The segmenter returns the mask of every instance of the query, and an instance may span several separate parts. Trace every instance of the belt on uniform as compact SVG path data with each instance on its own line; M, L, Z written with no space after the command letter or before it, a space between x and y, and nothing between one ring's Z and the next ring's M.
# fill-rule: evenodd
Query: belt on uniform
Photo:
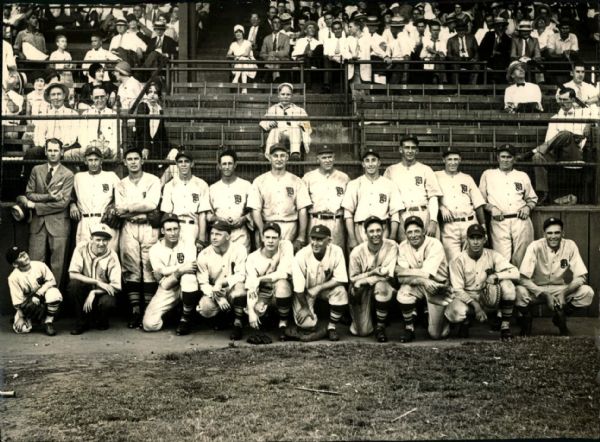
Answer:
M518 218L518 214L504 214L502 215L504 219ZM499 220L495 218L497 217L493 217L494 220L499 221Z
M298 220L265 220L264 223L294 223Z
M465 218L453 218L453 220L449 222L451 223L454 222L464 222L473 220L475 217L476 216L472 215Z
M427 210L428 208L429 207L423 205L421 206L415 206L407 208L407 211L414 211Z
M312 213L310 217L322 220L326 220L339 219L343 218L343 214L335 215L337 214L329 213Z
M149 224L149 221L146 219L134 220L136 219L127 219L126 221L130 223L140 225Z
M181 224L190 224L194 225L195 223L195 221L193 220L186 220L180 219L179 222Z
M91 213L87 214L82 214L82 217L102 217L102 214L98 213Z

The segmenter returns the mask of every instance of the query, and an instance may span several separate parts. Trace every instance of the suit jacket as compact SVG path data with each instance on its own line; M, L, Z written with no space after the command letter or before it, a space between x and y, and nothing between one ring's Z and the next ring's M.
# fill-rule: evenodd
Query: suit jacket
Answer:
M162 40L163 38L162 46L161 50L164 55L169 56L177 56L177 43L170 37L163 35ZM157 49L158 36L154 36L151 40L148 46L148 54Z
M526 43L526 48L524 56L533 59L537 60L541 59L541 53L539 43L536 37L529 37ZM520 37L513 37L512 41L511 50L511 59L514 60L521 58L522 56L523 39Z
M58 165L49 184L46 186L46 179L48 172L48 164L37 165L32 169L26 189L26 197L35 203L35 207L30 227L30 233L38 233L44 225L52 236L66 236L70 228L70 222L68 209L71 199L74 181L74 174L62 164ZM60 190L58 201L50 200L49 190Z
M264 39L268 34L273 33L269 26L261 23L258 26L255 42L253 49L255 57L257 56L259 52L262 48L262 44ZM251 26L252 25L248 25L244 38L248 41L250 32ZM271 45L272 47L272 42Z
M164 159L168 152L169 144L167 131L165 125L165 120L160 120L157 130L153 138L150 134L150 119L137 119L136 121L135 144L141 149L146 148L150 150L149 157L151 159ZM148 115L150 112L149 106L145 102L141 102L137 109L137 113L141 115ZM159 114L163 115L163 110L161 109Z
M511 37L505 34L502 34L499 44L496 45L496 33L490 30L484 37L479 47L479 56L481 60L488 61L491 68L498 69L506 69L510 61L510 56L512 41Z
M459 36L457 35L450 38L447 43L447 51L446 58L449 60L461 60L460 51L460 45ZM466 50L468 54L468 59L478 59L478 45L476 40L474 36L470 34L466 34L464 38L466 45Z
M277 36L277 44L276 51L273 51L273 35L272 33L266 36L263 40L262 47L261 46L260 56L262 60L269 60L272 54L276 60L290 60L290 41L289 36L281 32Z

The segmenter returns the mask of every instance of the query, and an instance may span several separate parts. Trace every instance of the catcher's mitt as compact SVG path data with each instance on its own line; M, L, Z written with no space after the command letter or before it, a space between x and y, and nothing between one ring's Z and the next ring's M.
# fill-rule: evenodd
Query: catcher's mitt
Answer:
M267 334L263 333L257 333L247 338L247 342L251 344L258 345L272 344L272 340Z
M25 301L21 303L20 308L25 318L29 319L33 321L41 322L45 318L46 314L46 309L45 304L43 299L40 299L40 302L36 304L32 300L33 297L27 297Z
M500 302L502 293L502 289L500 284L486 284L480 296L480 303L484 308L491 309L498 309Z
M101 219L101 223L107 224L110 228L117 230L121 229L122 223L122 219L117 216L115 207L114 203L107 206L107 207Z

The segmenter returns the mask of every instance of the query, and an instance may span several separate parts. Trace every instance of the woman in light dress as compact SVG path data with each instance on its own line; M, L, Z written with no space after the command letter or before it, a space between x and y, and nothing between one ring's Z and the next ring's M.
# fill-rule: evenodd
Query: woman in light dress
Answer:
M227 58L235 60L255 60L252 49L252 45L249 40L244 39L244 28L240 25L236 25L234 28L235 41L232 42L227 53ZM244 68L248 69L257 68L256 64L237 63L233 65L233 83L247 83L249 79L254 79L256 76L256 71L238 71L234 70ZM245 87L240 93L247 94L247 89Z

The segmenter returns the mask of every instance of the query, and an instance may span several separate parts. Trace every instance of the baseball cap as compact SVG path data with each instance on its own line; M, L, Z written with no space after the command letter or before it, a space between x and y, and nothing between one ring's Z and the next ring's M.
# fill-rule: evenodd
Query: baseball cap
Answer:
M456 148L451 146L443 150L442 155L444 158L452 154L456 154L457 155L462 156L461 151Z
M473 224L468 227L467 232L467 237L472 237L476 236L485 237L486 233L484 229L481 225L477 224Z
M232 232L231 231L231 226L226 222L221 220L217 220L212 224L212 228L221 231L228 233Z
M178 159L183 157L189 159L191 162L193 159L190 152L182 149L181 151L180 149L175 157L175 161L179 160Z
M89 145L85 151L84 156L86 157L90 155L96 155L100 157L101 158L103 158L103 154L99 147L97 145L93 144Z
M406 230L409 225L414 224L415 224L422 229L424 228L424 224L422 219L420 217L416 216L411 216L407 217L404 223L404 229Z
M380 224L383 228L386 224L386 222L375 216L370 216L363 222L363 226L365 230L366 231L371 224L376 223Z
M273 153L279 150L287 152L288 150L284 144L278 143L277 143L270 148L270 152Z
M367 156L372 155L378 158L378 159L380 158L380 154L374 149L373 148L369 148L365 150L361 157L361 160L364 160Z
M166 222L175 222L179 223L180 220L179 219L177 215L173 213L166 213L161 217L160 224L161 228Z
M12 265L18 258L21 253L26 251L25 249L15 245L7 250L6 254L6 258L9 264Z
M317 148L317 155L334 153L333 149L327 145L322 145Z
M511 156L515 156L516 154L514 146L511 144L503 144L496 149L496 154L499 154L503 152L508 152Z
M321 225L316 225L311 228L309 235L310 237L319 238L326 238L331 236L331 232L329 228L327 226Z
M267 222L264 226L262 231L263 235L266 231L271 230L275 231L280 237L281 235L281 230L280 226L276 223L272 222Z
M562 220L558 218L554 217L550 217L545 220L543 224L543 230L545 231L549 226L554 225L558 225L562 228L561 229L565 226Z
M127 26L127 24L128 24L126 19L122 18L121 18L117 20L116 19L115 25L123 25Z
M100 224L97 224L91 228L90 232L92 236L99 236L110 239L113 237L112 233L107 225L102 223L98 223Z

